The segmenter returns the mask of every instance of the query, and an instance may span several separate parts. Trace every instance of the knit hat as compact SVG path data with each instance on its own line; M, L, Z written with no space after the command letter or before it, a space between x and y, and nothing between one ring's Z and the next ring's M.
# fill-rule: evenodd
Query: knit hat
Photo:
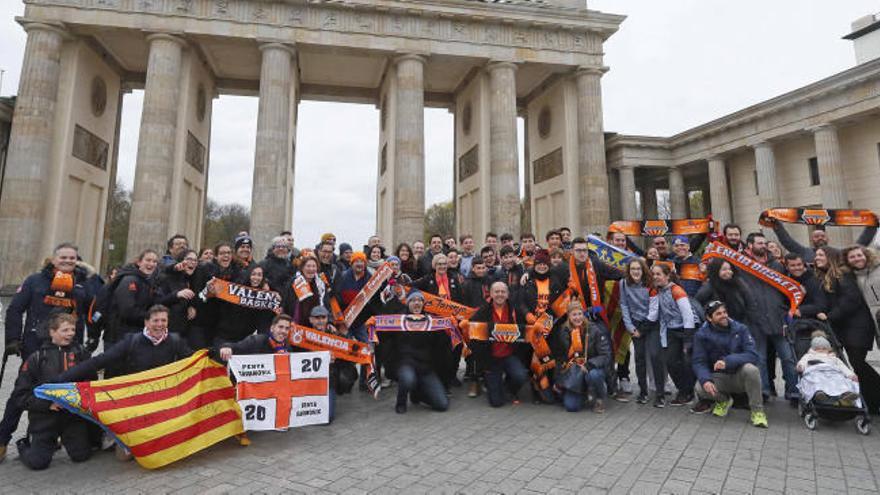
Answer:
M332 233L328 233L330 232L323 234L320 238L321 242L325 242L332 238L336 239L335 238L335 235Z
M401 261L399 257L392 255L385 260L389 263L396 262L398 263L399 266L401 263Z
M811 349L832 349L830 342L824 337L819 336L815 337L811 340Z
M352 264L359 260L365 263L367 262L367 259L366 254L361 251L357 251L352 254L351 261Z
M343 242L339 246L339 253L341 254L347 251L351 251L353 250L351 245Z
M548 251L544 249L540 249L535 252L534 257L534 265L541 264L550 265L550 256Z
M673 245L680 244L684 244L689 245L689 242L687 237L683 235L678 235L673 238L673 242L672 243Z
M310 313L311 318L312 317L320 317L325 316L329 317L330 314L328 310L323 306L318 305L318 306L313 307Z
M240 236L235 238L234 242L234 246L236 250L241 246L246 244L253 247L253 241L251 237L246 235Z
M412 290L408 295L406 299L407 304L409 304L412 300L417 298L422 300L424 302L425 298L421 291L417 290Z

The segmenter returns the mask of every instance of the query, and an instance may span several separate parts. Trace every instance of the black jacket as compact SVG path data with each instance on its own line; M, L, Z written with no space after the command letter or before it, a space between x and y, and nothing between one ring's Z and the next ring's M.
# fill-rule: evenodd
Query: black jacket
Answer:
M192 277L193 290L198 294L204 289L208 281L213 278L236 283L247 283L243 278L245 274L234 260L228 267L224 268L215 262L201 263L197 268ZM197 314L191 325L210 330L216 328L220 315L220 308L227 303L215 298L208 298L206 302L200 300L195 302Z
M383 353L388 357L382 361L392 377L396 377L398 368L402 365L410 365L419 373L427 373L432 372L443 378L449 367L449 363L452 358L452 351L449 338L444 332L435 331L431 332L405 332L385 333L381 336L383 347L387 347Z
M466 278L462 287L462 303L473 308L477 308L487 303L488 299L490 286L493 281L492 277L488 274L483 277L479 278L471 271L470 275Z
M187 335L190 323L187 317L188 307L194 307L199 300L195 297L189 300L177 297L178 292L185 289L193 290L192 277L183 271L176 271L173 264L163 268L158 278L157 303L169 307L169 330L182 335Z
M526 314L534 313L536 309L538 301L538 292L537 283L534 271L530 271L530 276L528 282L521 288L520 305L520 311ZM564 292L567 287L567 280L553 272L549 272L548 275L550 281L549 288L549 298L546 312L556 317L550 308L553 303Z
M714 300L718 300L724 303L730 317L749 326L752 325L758 311L758 305L749 287L738 276L728 282L721 281L717 282L710 279L706 281L697 293L695 299L703 306Z
M846 273L832 288L832 292L826 292L826 296L829 302L828 320L834 333L842 342L846 348L859 349L871 349L874 344L874 321L853 273Z
M93 357L61 374L56 381L63 382L72 382L86 380L96 375L97 371L109 367L120 366L122 374L136 373L168 364L190 356L192 351L183 338L173 333L169 333L168 337L158 345L154 345L142 332L128 334L121 340L100 355Z
M492 360L490 350L491 346L488 343L471 340L470 347L475 357L479 362L479 367L483 368ZM480 306L469 320L475 322L491 323L493 320L493 302L488 302ZM526 368L528 368L532 353L532 347L524 341L514 344L516 347L515 354L523 363ZM513 323L524 326L526 323L526 314L523 313L520 308L508 301L508 307ZM523 326L522 331L526 331Z
M424 276L413 283L414 287L420 290L437 296L439 292L434 272L430 271ZM447 273L449 284L450 299L456 302L462 302L462 293L458 278L452 273Z
M154 277L146 275L135 267L129 269L124 273L118 274L119 282L113 293L113 302L111 307L110 332L117 339L121 339L125 334L142 331L148 309L157 301L156 281Z
M805 246L797 242L787 231L781 222L775 222L773 229L780 242L786 250L800 255L806 263L813 264L815 259L815 249L811 246ZM877 227L866 227L856 241L856 245L869 246L876 234L878 229ZM826 246L829 251L836 255L841 251L837 247Z
M818 313L827 313L828 309L828 302L824 291L819 280L815 275L813 271L808 269L801 277L792 277L804 287L805 291L804 299L798 308L802 318L814 319Z
M70 413L51 411L49 407L53 403L47 400L38 398L33 393L36 387L48 382L59 381L55 379L66 370L89 359L89 354L80 344L75 344L65 347L60 347L49 342L44 344L40 349L30 355L21 367L12 395L13 401L21 408L28 411L29 419L28 432L33 433L51 429L60 421L70 420ZM95 379L96 375L84 375L83 380Z
M53 265L47 265L41 270L27 277L16 292L7 308L5 320L5 338L7 343L15 341L22 342L22 354L25 358L32 352L40 348L41 342L46 336L44 326L48 317L54 311L67 310L43 303L46 295L52 295L51 286L55 271ZM77 335L80 341L84 328L84 319L88 311L88 305L92 296L86 286L87 273L78 267L74 272L74 287L71 295L76 302L77 324Z
M280 291L290 282L296 271L291 262L286 258L281 258L277 257L273 254L269 254L258 264L263 270L264 278L268 283L271 289L276 291Z

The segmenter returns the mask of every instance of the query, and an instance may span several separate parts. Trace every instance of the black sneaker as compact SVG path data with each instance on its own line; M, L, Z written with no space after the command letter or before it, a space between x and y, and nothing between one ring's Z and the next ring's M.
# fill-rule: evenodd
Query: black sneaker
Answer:
M666 401L664 396L662 395L658 395L655 399L653 405L653 407L658 408L664 408L666 405Z
M457 388L462 386L462 382L457 377L453 377L450 381L450 385Z
M691 412L695 414L704 414L708 412L712 409L714 405L712 401L700 400L695 403L690 409Z
M407 405L405 401L403 402L398 402L395 407L395 412L398 414L403 414L407 412Z
M679 394L670 402L670 406L677 407L684 406L688 404L693 400L693 396Z
M639 404L645 404L649 401L648 396L646 393L641 393L636 397L636 402Z

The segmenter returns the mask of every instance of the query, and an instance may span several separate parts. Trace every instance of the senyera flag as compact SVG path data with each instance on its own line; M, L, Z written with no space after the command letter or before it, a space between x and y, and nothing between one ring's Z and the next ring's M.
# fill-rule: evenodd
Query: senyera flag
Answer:
M227 438L243 432L242 416L226 367L210 359L207 350L200 350L188 358L142 372L99 381L40 385L34 392L37 397L55 402L68 410L100 425L130 451L141 466L150 469L159 468L188 456Z

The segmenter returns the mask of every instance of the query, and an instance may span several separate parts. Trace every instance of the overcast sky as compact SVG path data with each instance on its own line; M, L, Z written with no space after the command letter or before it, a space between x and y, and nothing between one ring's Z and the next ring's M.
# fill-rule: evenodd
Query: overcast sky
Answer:
M855 63L851 42L842 39L854 19L880 10L880 2L873 0L742 0L735 2L715 0L590 0L589 8L628 16L620 31L605 44L606 63L612 70L603 78L603 100L606 131L663 136L673 134L852 67ZM297 141L294 231L298 246L312 245L324 231L334 231L340 240L361 245L375 228L376 149L378 136L378 113L373 106L306 102L300 104ZM236 202L249 206L256 126L257 98L222 96L214 102L208 195L219 202ZM426 205L452 198L453 118L446 110L428 109L425 115ZM0 10L0 69L5 70L0 96L16 93L26 34L12 19L23 12L23 4L16 0L3 0ZM125 96L118 177L130 187L133 179L142 93L138 92Z

